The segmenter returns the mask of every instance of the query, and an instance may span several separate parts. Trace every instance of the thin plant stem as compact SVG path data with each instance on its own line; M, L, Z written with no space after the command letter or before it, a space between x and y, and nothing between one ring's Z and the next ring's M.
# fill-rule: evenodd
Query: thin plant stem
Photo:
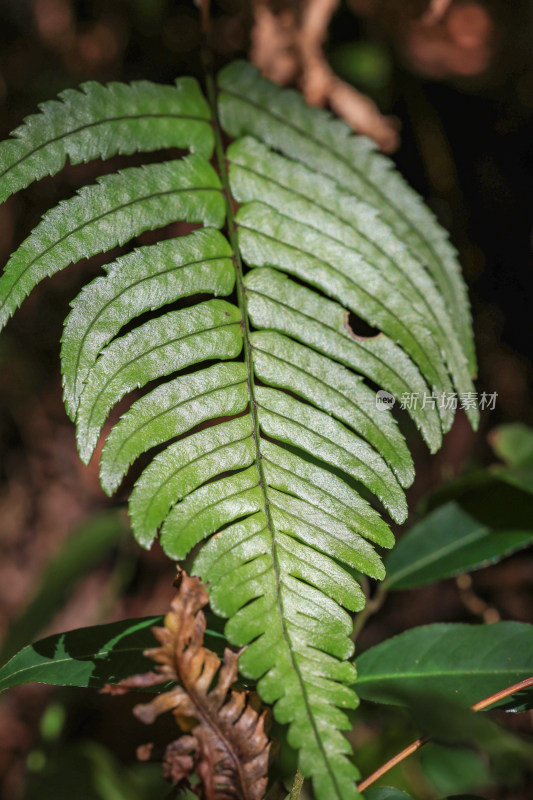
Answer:
M304 781L304 777L300 770L298 769L295 775L292 788L289 796L289 800L299 800L302 788Z
M352 635L351 637L354 642L361 632L368 619L378 611L382 606L387 596L387 592L380 584L373 598L367 600L365 608L356 615Z
M202 0L201 5L201 31L204 37L208 37L210 30L210 0Z
M414 753L429 741L429 737L425 736L417 739L394 756L358 785L358 791L361 792L366 789L403 760Z
M358 791L362 792L402 761L414 753L430 740L430 736L423 736L413 742L393 757L358 785ZM533 685L533 676L518 683L512 685L479 701L470 707L472 711L480 711L509 696Z
M493 694L471 706L471 710L476 711L482 710L504 698L530 687L533 686L533 677L524 680L498 692Z

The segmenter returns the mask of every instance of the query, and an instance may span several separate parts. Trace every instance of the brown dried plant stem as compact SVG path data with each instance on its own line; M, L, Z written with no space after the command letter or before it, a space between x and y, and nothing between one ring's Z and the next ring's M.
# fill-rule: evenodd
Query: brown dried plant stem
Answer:
M200 5L201 19L201 31L204 38L208 37L210 29L210 0L200 0L199 5Z
M393 768L395 766L414 753L430 740L430 736L423 736L413 742L393 757L358 785L358 791L362 792ZM533 676L518 683L512 685L479 701L470 707L472 711L480 711L509 696L533 685Z

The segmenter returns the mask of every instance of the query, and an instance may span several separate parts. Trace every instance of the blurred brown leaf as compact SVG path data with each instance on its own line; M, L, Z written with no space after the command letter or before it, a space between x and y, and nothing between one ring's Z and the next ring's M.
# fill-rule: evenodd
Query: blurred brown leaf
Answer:
M383 115L373 100L339 78L330 67L324 52L324 45L327 39L330 22L339 4L339 0L298 0L296 4L282 3L281 10L274 8L276 0L254 0L254 23L251 33L250 60L258 66L264 76L281 85L286 86L296 82L310 106L328 106L357 132L372 138L383 152L393 153L399 145L398 125L397 120Z
M424 13L421 20L424 24L434 24L444 17L452 1L453 0L430 0L427 10Z

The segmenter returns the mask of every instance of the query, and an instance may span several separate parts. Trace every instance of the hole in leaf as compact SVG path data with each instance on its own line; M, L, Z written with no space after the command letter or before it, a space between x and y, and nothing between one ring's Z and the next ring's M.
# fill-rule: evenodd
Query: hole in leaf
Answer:
M355 338L362 338L367 339L376 338L382 335L382 333L379 329L372 326L364 320L352 312L347 311L345 325L351 335Z

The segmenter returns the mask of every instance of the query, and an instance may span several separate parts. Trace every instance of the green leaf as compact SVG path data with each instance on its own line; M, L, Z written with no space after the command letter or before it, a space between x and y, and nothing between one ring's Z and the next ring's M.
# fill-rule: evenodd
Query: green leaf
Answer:
M374 787L365 791L364 796L366 800L412 800L411 796L400 790L390 787Z
M522 467L533 467L533 429L528 426L521 423L514 423L512 424L502 425L492 430L489 436L489 441L497 456L511 466Z
M115 684L134 674L148 671L152 662L143 655L143 650L153 646L154 638L150 628L162 623L162 617L139 618L79 629L50 636L22 649L0 670L0 691L25 683L35 682L55 685L100 688L107 683Z
M83 628L52 635L23 648L0 669L0 691L22 684L35 682L63 686L72 686L90 688L101 688L108 683L115 684L132 675L149 671L154 663L143 655L143 651L154 646L155 640L150 628L162 625L163 616L155 616L121 621ZM221 635L213 630L207 629L206 640L212 649L219 650L218 641Z
M49 622L71 592L77 581L86 574L89 569L112 550L124 537L126 533L125 521L120 511L112 510L96 514L72 532L57 554L44 569L37 591L20 617L13 622L7 636L4 641L0 655L0 663L4 663L25 644L32 641Z
M429 514L406 533L393 551L384 561L387 572L386 589L393 590L413 588L474 569L478 569L500 560L511 553L533 543L533 525L530 512L523 515L523 529L492 527L484 521L468 513L457 502L448 502Z
M517 622L498 622L489 625L437 624L418 627L387 640L367 651L357 658L357 671L356 690L361 697L376 702L399 704L401 695L411 691L422 691L456 699L470 705L533 675L533 626Z

